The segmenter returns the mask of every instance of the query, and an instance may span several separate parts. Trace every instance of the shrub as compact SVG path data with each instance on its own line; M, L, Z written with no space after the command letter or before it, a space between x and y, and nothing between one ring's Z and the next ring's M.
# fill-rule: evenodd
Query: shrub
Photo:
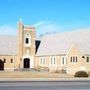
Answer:
M90 72L88 72L89 77L90 76Z
M75 73L74 77L88 77L88 76L87 72L83 71L79 71Z
M60 73L61 71L60 70L56 70L55 73Z
M41 66L37 66L35 69L35 70L40 72L41 71L49 71L49 68L47 67Z
M61 69L61 73L66 73L66 70L65 69Z

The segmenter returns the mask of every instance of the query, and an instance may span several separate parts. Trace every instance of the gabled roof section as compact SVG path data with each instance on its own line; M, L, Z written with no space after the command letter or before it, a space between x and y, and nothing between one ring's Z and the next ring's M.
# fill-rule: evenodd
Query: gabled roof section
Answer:
M16 49L17 51L17 37L15 36L1 35L0 36L0 55L16 55L17 54Z
M76 46L80 51L81 53L86 54L90 54L90 29L84 29L82 30L77 30L66 32L54 34L43 36L45 37L42 37L40 46L39 47L36 55L38 56L51 55L55 55L66 54L70 48L72 44L78 45Z

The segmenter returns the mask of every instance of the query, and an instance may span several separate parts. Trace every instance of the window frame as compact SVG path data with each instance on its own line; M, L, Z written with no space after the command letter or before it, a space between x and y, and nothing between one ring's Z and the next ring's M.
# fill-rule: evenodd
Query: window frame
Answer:
M78 56L71 56L70 58L70 62L76 64L78 61Z
M24 41L25 47L30 47L31 45L31 36L28 32L26 33L25 33L24 37ZM29 42L26 41L27 39L28 41Z
M50 64L51 66L56 65L56 57L55 56L51 56L50 59Z
M46 65L45 58L44 57L40 57L40 63L38 63L42 66Z
M67 56L61 56L61 66L63 66L67 64L67 61L65 60L67 60L66 57Z

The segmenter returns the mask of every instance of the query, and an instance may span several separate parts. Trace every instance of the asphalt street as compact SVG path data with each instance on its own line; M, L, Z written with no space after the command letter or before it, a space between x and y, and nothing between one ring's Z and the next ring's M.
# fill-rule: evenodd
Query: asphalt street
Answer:
M90 90L90 81L82 81L84 82L80 81L52 81L54 82L50 81L1 81L0 84L0 90Z

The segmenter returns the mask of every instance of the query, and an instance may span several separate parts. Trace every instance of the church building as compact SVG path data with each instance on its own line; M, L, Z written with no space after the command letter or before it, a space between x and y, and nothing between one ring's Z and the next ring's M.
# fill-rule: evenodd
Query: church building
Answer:
M39 39L36 38L36 31L35 27L31 26L23 25L22 21L21 20L18 24L18 28L17 35L15 36L4 35L0 35L0 71L7 71L24 70L29 70L33 69L37 70L40 69L44 69L50 72L53 72L58 71L62 72L62 71L68 74L74 74L75 72L83 70L89 73L90 71L90 29L86 29L71 31L58 33L47 35L44 36Z

